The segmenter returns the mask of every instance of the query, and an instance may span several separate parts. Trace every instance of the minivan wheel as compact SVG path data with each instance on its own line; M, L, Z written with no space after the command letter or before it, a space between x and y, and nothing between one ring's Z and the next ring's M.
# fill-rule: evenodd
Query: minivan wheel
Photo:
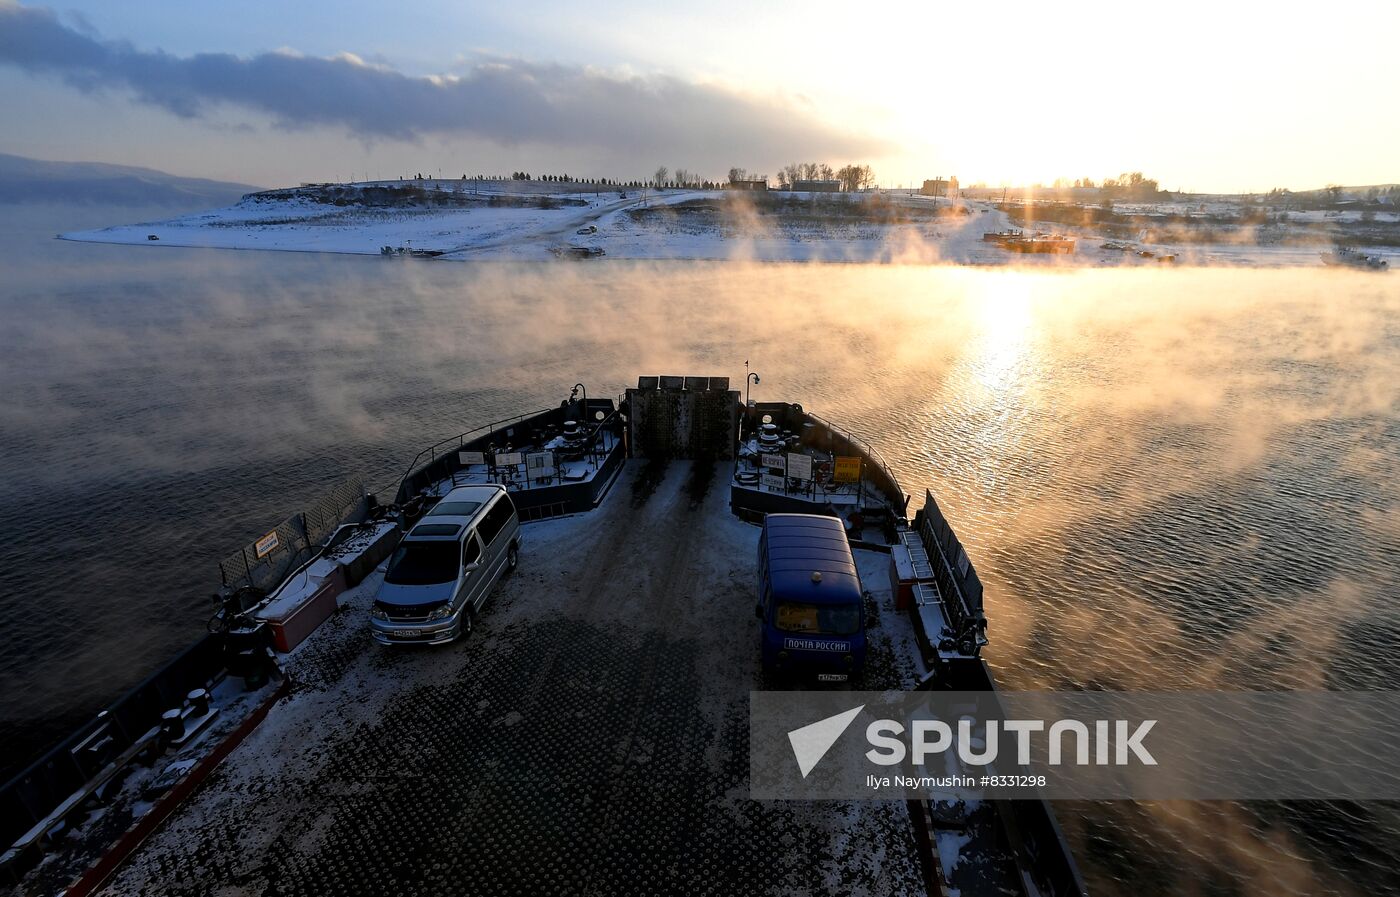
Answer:
M515 570L518 565L518 549L516 545L512 544L508 549L507 562L507 569L512 571Z
M468 607L462 614L459 628L458 639L464 638L472 632L474 615Z

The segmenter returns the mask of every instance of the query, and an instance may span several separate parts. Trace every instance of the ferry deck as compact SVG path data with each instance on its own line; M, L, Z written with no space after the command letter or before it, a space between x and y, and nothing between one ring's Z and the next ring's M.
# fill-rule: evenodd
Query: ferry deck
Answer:
M286 660L296 690L107 884L107 894L319 894L928 893L908 811L903 803L755 802L748 797L748 691L761 687L752 570L759 529L734 518L727 505L732 463L628 461L602 506L588 514L527 525L520 568L501 582L468 639L441 648L386 649L370 641L366 618L381 572L342 597L342 609ZM872 631L869 687L910 686L917 677L917 650L893 609L886 573L887 554L856 552L880 622Z

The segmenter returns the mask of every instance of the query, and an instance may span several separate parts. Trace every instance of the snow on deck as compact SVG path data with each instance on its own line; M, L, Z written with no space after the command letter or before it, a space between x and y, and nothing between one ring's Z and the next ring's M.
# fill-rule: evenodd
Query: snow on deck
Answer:
M339 561L325 557L320 557L310 563L302 570L282 584L258 611L258 618L263 619L282 620L300 608L308 598L321 588L327 578L331 576L339 565Z
M727 513L728 465L711 468L631 461L602 507L590 514L527 525L520 569L501 582L468 639L443 648L387 649L371 642L366 612L382 573L342 596L343 609L288 658L296 689L108 886L111 894L785 893L904 894L922 889L912 832L903 803L755 802L747 798L748 691L760 686L759 637L752 613L757 530ZM914 675L907 622L895 614L882 572L888 556L857 552L880 621L871 631L870 688L908 684Z
M195 719L190 719L193 735L149 768L139 763L133 764L117 789L105 800L92 805L77 819L75 829L61 835L49 844L38 866L28 872L11 892L15 894L59 894L80 876L132 826L155 806L155 802L176 782L187 774L208 752L231 734L269 693L265 690L247 692L239 679L228 676L210 690L210 713L203 728L194 731Z

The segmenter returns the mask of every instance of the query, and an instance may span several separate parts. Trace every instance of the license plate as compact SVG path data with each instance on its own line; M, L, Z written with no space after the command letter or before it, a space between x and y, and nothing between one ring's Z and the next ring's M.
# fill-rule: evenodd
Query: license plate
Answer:
M848 674L824 673L819 673L816 678L820 682L845 682L848 678Z
M402 629L393 631L393 636L401 638L417 638L423 633L418 629Z

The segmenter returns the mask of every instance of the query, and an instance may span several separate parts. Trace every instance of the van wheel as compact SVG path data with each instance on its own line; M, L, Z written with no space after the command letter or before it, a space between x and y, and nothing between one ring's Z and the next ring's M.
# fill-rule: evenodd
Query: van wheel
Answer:
M518 547L513 544L508 548L507 563L507 570L514 571L518 565Z
M472 633L475 614L469 606L463 612L459 626L459 639L464 639Z

